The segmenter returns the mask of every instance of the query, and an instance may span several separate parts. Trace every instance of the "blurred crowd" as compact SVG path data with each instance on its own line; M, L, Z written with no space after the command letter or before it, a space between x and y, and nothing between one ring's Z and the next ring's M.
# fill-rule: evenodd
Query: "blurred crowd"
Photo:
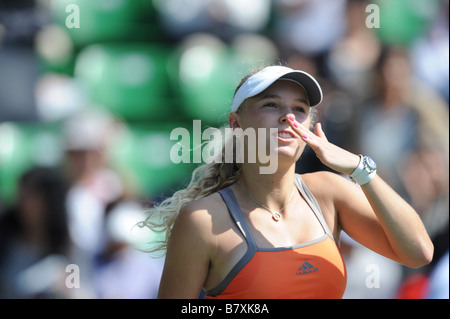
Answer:
M140 0L0 0L0 298L156 298L164 259L143 252L151 242L165 236L135 226L143 217L147 208L188 181L195 163L173 164L168 157L175 141L170 139L170 130L181 126L192 132L192 119L201 119L203 127L225 125L234 88L242 77L254 67L276 63L307 71L316 77L324 90L324 100L318 108L318 117L330 141L353 152L370 155L379 165L378 173L418 211L435 245L434 262L420 269L409 269L372 252L343 234L340 247L347 264L348 284L344 298L448 298L449 160L449 0ZM307 148L296 166L299 173L326 169Z

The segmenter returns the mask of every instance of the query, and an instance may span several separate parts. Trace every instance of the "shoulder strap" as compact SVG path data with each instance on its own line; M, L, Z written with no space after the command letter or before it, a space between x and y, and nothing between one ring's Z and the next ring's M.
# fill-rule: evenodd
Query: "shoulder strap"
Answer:
M227 188L220 190L219 193L222 197L225 203L232 218L237 226L240 230L247 242L250 250L256 250L257 246L255 241L252 235L244 218L241 210L235 197L233 192L229 186Z
M325 220L323 214L317 201L312 193L304 182L300 175L296 174L295 177L295 183L300 192L305 199L307 203L310 207L316 216L325 232L329 236L334 239L334 237Z

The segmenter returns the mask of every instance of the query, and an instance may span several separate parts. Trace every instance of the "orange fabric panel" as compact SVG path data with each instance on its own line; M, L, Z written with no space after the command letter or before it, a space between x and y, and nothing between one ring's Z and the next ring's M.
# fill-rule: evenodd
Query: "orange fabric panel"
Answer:
M209 299L292 299L303 299L307 298L316 299L335 299L342 298L345 290L347 278L345 266L342 257L336 244L332 238L327 237L323 240L313 244L293 249L272 251L257 251L253 257L231 281L223 292L216 296L205 296Z

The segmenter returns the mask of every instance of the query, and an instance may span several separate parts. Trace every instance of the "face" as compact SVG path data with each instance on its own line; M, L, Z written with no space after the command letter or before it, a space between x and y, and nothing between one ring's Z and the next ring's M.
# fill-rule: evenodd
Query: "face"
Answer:
M279 156L286 156L295 160L299 158L304 149L305 144L302 140L292 129L287 122L287 117L290 116L307 127L310 127L311 122L309 101L305 90L299 85L294 82L287 80L278 80L268 88L257 96L247 99L240 107L237 113L231 113L229 120L230 127L235 128L239 127L244 130L248 128L267 128L266 135L269 139L269 128L276 128L278 133L270 138L277 138L278 146L277 152Z

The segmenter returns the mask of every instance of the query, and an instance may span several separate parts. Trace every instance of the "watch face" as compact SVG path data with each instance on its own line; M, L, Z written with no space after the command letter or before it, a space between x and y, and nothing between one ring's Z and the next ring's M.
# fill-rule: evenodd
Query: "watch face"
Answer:
M367 156L365 157L365 161L366 163L368 168L372 170L375 170L377 167L376 163L369 157Z

